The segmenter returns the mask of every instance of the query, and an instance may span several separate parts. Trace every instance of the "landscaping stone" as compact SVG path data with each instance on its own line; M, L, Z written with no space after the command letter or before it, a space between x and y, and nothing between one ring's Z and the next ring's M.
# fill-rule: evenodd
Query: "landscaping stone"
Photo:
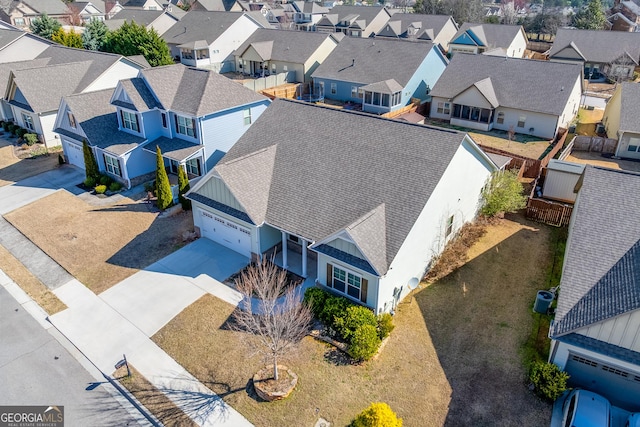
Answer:
M278 365L278 369L282 373L286 372L290 378L289 384L282 386L277 390L271 390L269 389L267 380L272 379L273 371L273 366L267 366L256 373L253 377L253 382L256 393L260 398L266 401L271 402L284 399L289 396L296 386L298 378L296 374L284 365Z

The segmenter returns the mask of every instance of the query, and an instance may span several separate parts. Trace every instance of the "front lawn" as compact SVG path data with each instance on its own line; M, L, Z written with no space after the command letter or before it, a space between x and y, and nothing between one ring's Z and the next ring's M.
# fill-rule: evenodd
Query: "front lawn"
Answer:
M517 217L490 225L487 233L469 251L470 260L461 268L402 302L394 318L396 327L379 357L362 365L351 365L342 354L330 346L307 337L294 357L283 361L299 375L298 387L285 401L273 403L258 402L249 380L264 362L249 353L240 334L229 329L227 322L235 308L207 294L186 309L155 335L152 339L191 373L257 426L313 426L320 416L337 426L344 426L373 401L387 402L407 426L510 425L538 426L548 424L550 417L550 406L538 400L527 388L522 349L533 327L531 312L537 289L544 289L546 269L552 258L549 228Z
M0 137L0 186L10 185L21 180L58 167L58 154L62 152L61 149L57 149L51 150L49 154L30 157L18 156L17 152L22 150L16 150L12 142L4 139Z

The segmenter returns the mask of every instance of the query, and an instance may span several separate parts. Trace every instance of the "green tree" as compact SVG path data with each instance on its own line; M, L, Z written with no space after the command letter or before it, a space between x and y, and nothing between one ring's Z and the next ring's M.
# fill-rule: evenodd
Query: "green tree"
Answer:
M574 18L574 26L579 29L596 30L600 30L604 29L607 20L604 12L604 8L600 0L590 0L586 8L584 8L577 13Z
M191 201L185 198L184 194L190 190L190 184L184 167L180 166L178 172L179 197L179 200L182 206L183 210L191 210Z
M76 33L72 30L70 32L66 32L64 29L60 28L52 36L51 40L62 45L70 47L83 49L83 45L82 38L80 34Z
M92 19L85 27L82 38L83 47L88 50L101 50L107 41L108 33L108 29L105 23L98 19Z
M44 38L51 40L55 32L57 32L61 27L60 22L50 17L45 13L40 18L36 18L31 20L30 29L32 33Z
M377 402L372 404L358 415L351 424L350 427L402 427L402 419L397 417L397 416L389 406L389 404Z
M86 139L83 139L83 151L85 167L86 178L96 180L100 174L98 166L93 150L90 148Z
M524 189L517 176L516 171L498 171L494 172L489 183L482 192L483 205L480 211L483 215L492 217L505 212L513 212L526 207L527 198L523 193Z
M152 67L174 64L167 43L162 39L154 29L149 29L134 22L130 23L126 22L118 29L108 33L107 40L103 48L105 51L118 54L125 56L138 55L143 55Z
M164 210L173 204L173 197L171 187L165 167L164 162L160 148L157 145L157 150L156 181L157 205L159 209Z

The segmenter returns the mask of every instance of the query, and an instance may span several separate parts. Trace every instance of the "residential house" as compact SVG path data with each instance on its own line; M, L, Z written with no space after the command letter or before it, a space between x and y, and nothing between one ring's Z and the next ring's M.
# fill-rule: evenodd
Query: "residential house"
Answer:
M53 42L16 28L0 28L0 63L4 63L11 62L29 60L35 58L51 45Z
M453 58L431 92L432 97L430 117L445 120L454 125L486 131L493 129L515 132L550 139L554 137L560 127L567 127L578 111L583 85L582 68L574 64L564 64L541 61L480 55L457 54Z
M612 97L608 101L604 112L603 121L608 137L618 140L618 144L615 152L615 156L624 158L635 159L640 159L640 83L625 82L618 86Z
M269 24L259 12L214 12L190 11L176 24L161 36L168 43L172 56L185 65L207 68L222 73L235 71L235 63L233 53L257 28L268 28Z
M452 55L459 52L477 54L481 54L485 52L500 49L504 52L503 56L523 58L527 47L528 40L525 32L522 26L518 25L480 24L464 23L454 36L449 44L449 53Z
M231 12L240 12L244 11L237 0L195 0L192 4L189 10L192 11L213 11L220 12L224 11Z
M284 30L264 29L257 29L234 53L236 64L235 69L245 74L262 76L271 74L288 73L287 82L311 82L311 75L315 70L332 52L338 43L332 35L312 32L297 32Z
M152 10L162 10L164 7L161 1L157 0L117 0L120 5L127 9Z
M284 21L285 13L284 8L279 4L268 1L238 0L238 3L243 11L260 13L269 23L269 28L280 29L278 28L288 29L288 27Z
M39 135L42 142L48 147L60 145L60 140L53 130L60 101L64 96L115 87L120 79L134 77L142 67L136 63L120 55L70 48L53 44L34 60L34 64L46 59L46 65L35 65L31 68L10 68L4 98L11 107L11 115L17 124Z
M573 210L565 253L555 316L549 332L552 340L549 359L570 375L569 385L594 391L606 397L614 405L633 412L640 412L640 288L637 283L640 270L640 223L633 214L640 208L640 200L633 196L640 192L640 175L624 171L587 166L578 187L578 196ZM602 226L602 214L606 212L607 226Z
M442 52L432 42L418 43L408 41L384 39L365 39L345 37L335 49L313 73L314 92L330 99L361 105L364 111L379 114L397 110L416 100L424 101L428 99L430 90L444 71L448 61Z
M47 65L50 59L48 58L40 58L42 59L37 59L22 61L0 63L0 87L6 88L12 71L17 70L40 67L43 67ZM9 101L3 95L0 101L0 107L1 119L5 121L14 121L15 119L13 114L13 110Z
M461 226L475 217L481 191L496 166L465 133L402 122L357 112L277 98L269 108L208 175L198 182L186 196L193 201L194 224L201 235L248 257L255 259L277 252L280 265L304 277L315 278L317 284L371 308L377 313L391 311L409 291L409 284L414 277L419 280ZM417 169L421 173L407 173Z
M185 13L185 12L177 14L164 10L150 10L124 9L105 22L108 29L112 31L118 29L126 22L134 22L149 29L153 28L159 35L163 35L168 30L176 24Z
M89 23L93 18L104 22L105 18L104 3L98 0L94 3L86 1L84 2L75 1L69 4L69 9L71 13L71 24L78 26Z
M329 12L329 9L313 1L301 1L291 1L283 5L284 10L287 17L290 22L293 22L294 29L300 31L316 31L316 25L319 20Z
M602 80L606 77L620 81L632 79L634 70L640 62L640 33L630 32L578 30L572 29L558 29L556 37L548 55L550 61L578 63L583 65L585 77L592 80Z
M615 0L613 6L609 12L608 21L611 26L611 30L616 31L635 32L640 30L640 5L637 1L629 0L625 1Z
M29 29L32 19L41 17L44 14L59 21L64 25L68 24L71 11L65 3L61 0L10 0L6 5L0 8L0 19L18 28L25 30Z
M458 30L458 26L450 15L428 15L409 13L396 13L391 16L388 22L384 25L382 29L376 33L376 38L386 37L389 38L400 38L412 40L429 41L440 46L443 52L448 52L449 43Z
M349 36L366 38L371 37L378 33L389 20L391 15L385 7L363 6L335 6L323 17L316 23L316 30L319 32L341 32Z
M124 9L124 8L120 3L118 0L103 0L104 7L105 13L105 19L110 19L118 13Z
M177 173L179 167L184 167L191 178L205 174L234 144L270 104L268 99L212 71L193 68L178 64L142 70L137 77L120 81L112 93L90 93L67 97L61 102L55 129L61 135L64 152L70 162L84 169L84 158L79 154L83 138L87 140L99 160L100 169L130 187L156 169L156 146L160 147L169 172Z

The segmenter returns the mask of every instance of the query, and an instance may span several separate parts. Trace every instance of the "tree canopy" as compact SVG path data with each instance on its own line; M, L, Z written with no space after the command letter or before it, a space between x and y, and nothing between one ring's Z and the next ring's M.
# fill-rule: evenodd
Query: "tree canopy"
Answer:
M50 17L45 13L39 18L35 18L31 20L30 29L32 33L44 38L51 40L53 36L61 27L61 23L54 19Z
M596 30L600 30L604 29L607 19L604 12L604 8L600 0L590 0L586 8L579 11L574 18L574 26L579 29Z
M82 37L82 43L84 48L88 50L101 50L107 41L108 29L105 23L98 19L92 19L85 27Z
M174 64L167 44L158 34L154 29L149 29L132 21L133 22L126 22L118 29L108 33L107 41L104 46L105 51L118 54L125 56L138 55L143 55L152 67L156 66Z
M65 31L62 27L53 34L51 40L62 45L75 48L83 48L82 36L72 30L69 32Z

